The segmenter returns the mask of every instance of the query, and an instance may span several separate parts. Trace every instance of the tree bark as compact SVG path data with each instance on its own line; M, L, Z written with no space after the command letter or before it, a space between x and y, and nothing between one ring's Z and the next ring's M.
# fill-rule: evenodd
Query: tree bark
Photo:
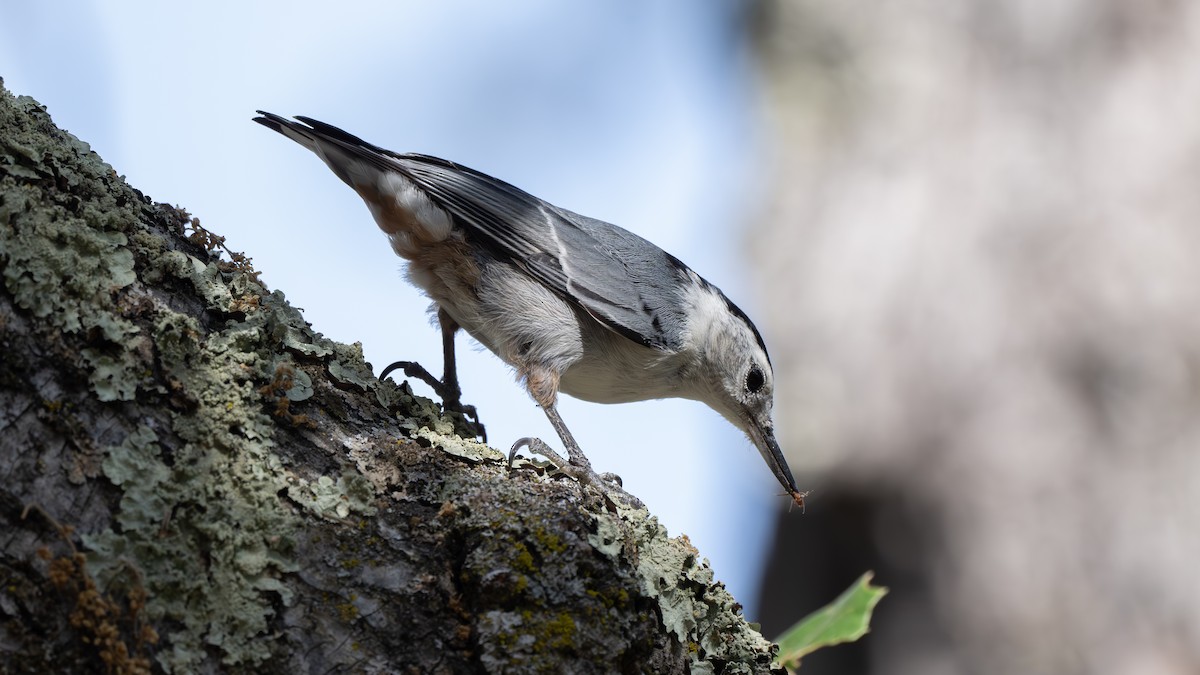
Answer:
M0 534L0 670L7 672L655 672L738 673L771 671L774 647L745 622L737 605L686 538L671 539L647 512L628 510L532 462L506 471L501 453L455 434L464 425L406 387L376 380L358 347L331 342L312 329L278 291L266 290L249 263L179 209L153 202L128 185L85 144L55 127L41 105L0 88Z

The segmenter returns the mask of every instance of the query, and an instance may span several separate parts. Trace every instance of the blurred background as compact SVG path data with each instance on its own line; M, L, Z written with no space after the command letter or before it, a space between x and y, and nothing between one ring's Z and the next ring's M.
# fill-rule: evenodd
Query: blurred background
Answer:
M752 31L760 76L765 136L772 138L761 181L771 189L746 236L754 294L766 307L766 340L774 347L781 425L799 472L818 487L805 519L779 518L767 589L795 580L802 596L765 592L759 611L768 635L797 600L829 580L847 584L859 568L870 567L895 591L881 603L877 625L859 652L813 655L811 672L940 673L1197 673L1200 665L1200 331L1200 7L1197 3L1053 0L900 2L767 2L759 4Z
M759 323L776 367L777 425L800 486L813 489L806 514L791 511L750 443L703 405L681 401L605 406L565 400L563 415L598 469L616 471L675 534L687 533L769 638L830 599L868 568L891 589L865 641L816 653L805 662L805 673L1200 673L1200 588L1191 571L1200 559L1200 60L1200 6L1185 2L1110 0L966 1L528 2L277 4L217 2L189 8L146 2L5 5L0 11L0 76L14 93L31 95L138 187L157 200L180 204L255 260L266 284L283 291L327 337L361 344L376 369L403 357L440 369L439 336L360 201L314 157L248 120L255 108L322 119L388 148L440 155L503 178L561 206L623 225L673 252L723 289ZM459 340L464 399L477 405L496 447L532 433L554 440L553 431L499 361Z

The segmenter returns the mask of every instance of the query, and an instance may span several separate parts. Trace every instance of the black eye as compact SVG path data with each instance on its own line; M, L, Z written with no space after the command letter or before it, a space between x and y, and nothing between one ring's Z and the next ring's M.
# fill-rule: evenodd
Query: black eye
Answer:
M757 366L752 366L747 375L745 385L747 391L752 394L756 393L765 385L765 377L761 369Z

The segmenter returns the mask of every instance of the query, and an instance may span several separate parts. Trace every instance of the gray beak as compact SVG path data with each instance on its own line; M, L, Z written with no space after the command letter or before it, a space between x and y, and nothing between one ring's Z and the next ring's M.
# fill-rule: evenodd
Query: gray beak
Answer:
M761 423L751 418L749 426L749 435L777 479L790 495L794 496L799 494L794 478L775 437L773 429L768 423Z

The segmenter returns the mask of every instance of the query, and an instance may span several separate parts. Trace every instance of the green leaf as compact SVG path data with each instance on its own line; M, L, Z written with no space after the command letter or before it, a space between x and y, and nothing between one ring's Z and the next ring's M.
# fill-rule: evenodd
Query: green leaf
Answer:
M887 592L888 588L870 585L873 572L866 572L833 602L806 617L786 631L776 641L780 648L779 663L789 669L798 668L802 657L820 648L854 641L867 633L872 612L877 603Z

